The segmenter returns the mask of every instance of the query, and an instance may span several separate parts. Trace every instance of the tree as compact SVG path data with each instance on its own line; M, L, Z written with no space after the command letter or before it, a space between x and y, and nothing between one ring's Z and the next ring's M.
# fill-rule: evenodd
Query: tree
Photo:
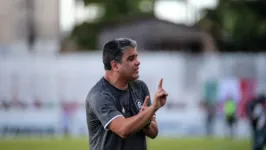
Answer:
M76 26L72 32L71 37L80 48L81 49L86 49L95 50L97 45L97 37L102 28L106 26L108 21L114 20L118 20L121 18L136 16L142 15L145 14L153 14L155 0L83 0L86 7L92 4L96 4L96 5L101 7L103 11L103 13L101 17L93 22L86 22L86 21ZM143 7L139 7L142 5L145 5L146 10L143 10Z
M223 51L246 51L244 52L250 51L254 52L259 50L266 49L266 45L262 43L266 42L266 22L264 18L266 17L266 1L252 1L240 0L236 1L228 0L220 0L218 5L216 9L212 10L206 10L206 15L199 22L200 26L210 32L211 32L220 48Z
M151 9L146 11L150 12L154 12L153 11L154 0L83 0L85 4L85 5L96 4L100 5L104 10L104 14L102 18L103 20L108 19L116 18L121 16L125 16L135 14L141 13L142 10L141 9L140 5L144 4L146 4L142 2L147 2L151 5Z

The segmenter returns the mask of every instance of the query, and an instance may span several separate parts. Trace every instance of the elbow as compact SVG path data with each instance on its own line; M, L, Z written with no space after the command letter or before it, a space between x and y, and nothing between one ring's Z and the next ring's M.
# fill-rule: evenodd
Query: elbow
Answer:
M151 138L154 139L158 136L158 133L157 133Z
M144 130L144 132L148 138L149 137L151 139L155 139L156 138L158 134L158 130L154 129L150 129L148 130Z
M151 139L155 139L158 135L158 132L155 133L150 136Z
M153 131L150 137L151 139L155 139L158 135L158 131L159 132L157 127L155 127L154 126Z
M149 137L152 139L154 139L158 136L156 135L152 136Z

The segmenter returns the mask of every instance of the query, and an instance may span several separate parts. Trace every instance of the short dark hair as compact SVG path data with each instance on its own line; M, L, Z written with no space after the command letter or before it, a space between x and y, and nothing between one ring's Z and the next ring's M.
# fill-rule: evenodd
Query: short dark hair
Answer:
M117 38L109 41L104 45L103 50L102 57L105 71L106 70L111 70L111 61L116 60L114 61L121 62L124 50L128 48L135 48L137 45L136 41L133 40L128 38Z

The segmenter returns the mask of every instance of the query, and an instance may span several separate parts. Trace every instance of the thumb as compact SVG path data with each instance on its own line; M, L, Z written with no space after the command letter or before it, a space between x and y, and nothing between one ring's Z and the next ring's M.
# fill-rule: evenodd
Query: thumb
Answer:
M143 106L148 106L149 100L149 96L146 96L145 100L143 104Z

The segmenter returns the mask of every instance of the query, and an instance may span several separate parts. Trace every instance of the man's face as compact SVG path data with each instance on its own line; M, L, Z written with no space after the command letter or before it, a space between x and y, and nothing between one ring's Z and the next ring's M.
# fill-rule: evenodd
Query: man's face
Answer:
M140 62L137 58L138 56L136 48L129 48L125 50L124 49L124 53L122 57L121 63L118 64L118 69L120 76L128 80L134 80L138 78L139 78L139 68Z

